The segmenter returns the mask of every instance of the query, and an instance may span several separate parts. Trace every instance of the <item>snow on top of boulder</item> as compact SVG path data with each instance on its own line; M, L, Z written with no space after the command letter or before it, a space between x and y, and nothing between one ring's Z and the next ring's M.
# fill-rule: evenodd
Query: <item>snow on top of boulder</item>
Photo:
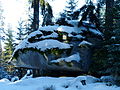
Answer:
M70 33L69 35L68 33L68 37L74 37L78 39L82 39L85 38L85 37L79 34L80 35L75 35L75 36Z
M42 34L41 30L42 31L47 31L45 32L52 31L50 32L58 31L68 33L68 34L73 33L77 33L78 34L84 32L82 31L87 31L88 30L85 26L75 27L77 26L73 27L67 26L61 26L55 25L53 26L48 26L40 27L39 30L36 31L32 33L28 36L28 38L32 37L38 34ZM95 29L89 28L89 31L96 35L103 35L99 30ZM74 23L72 22L77 23L77 21L76 20L72 20L68 22L72 23ZM95 25L90 24L90 27L92 25L93 26ZM88 24L89 26L89 23L85 23Z
M61 41L51 39L51 38L55 38L54 39L59 37L59 32L55 32L57 31L64 32L68 34L68 37L71 37L80 39L86 37L81 35L81 32L82 34L83 30L86 30L87 32L88 29L85 27L84 26L78 27L62 26L55 25L53 26L47 26L41 27L36 31L33 32L29 35L28 35L27 39L24 39L16 48L14 52L15 52L20 49L29 48L34 48L38 49L42 51L45 51L47 49L57 48L61 49L65 49L70 48L70 45L66 43L60 42ZM90 33L91 32L98 35L102 35L102 33L98 30L97 29L93 29L89 28ZM85 44L92 45L92 44L86 41L82 41L79 45L79 46ZM49 32L49 31L53 33L48 33L47 32ZM44 33L46 33L48 34L44 35ZM42 40L42 39L46 39L47 40ZM45 31L45 32L41 32L44 31ZM73 22L75 22L74 20ZM13 54L14 56L14 53Z
M82 31L87 31L87 28L83 26L81 26L78 28Z
M57 63L62 61L69 62L74 61L79 62L80 61L80 57L79 53L75 53L77 54L74 54L68 57L62 58L60 58L56 60L52 60L51 63Z
M29 43L27 39L24 39L24 40L20 42L20 44L16 46L14 51L15 53L18 49L22 49L27 47Z
M120 44L111 44L114 46L120 46Z
M81 35L75 35L77 36L73 36L79 39L84 38L86 38Z
M75 27L64 26L60 26L56 29L59 31L68 33L72 33L72 32L76 33L80 33L81 31L80 32L79 28Z
M93 44L87 41L83 40L79 45L79 46L84 45L91 45Z
M30 43L26 40L28 39L26 39L22 41L16 48L14 52L15 52L20 49L29 48L33 48L37 49L41 51L44 51L48 49L57 48L62 49L66 49L70 48L70 45L65 43L63 43L57 40L50 39L39 41L40 42Z
M103 35L99 30L95 29L89 28L89 31L96 35L98 35L102 36Z
M87 24L91 23L87 20L85 20L81 22L83 22L83 24Z
M60 26L56 25L53 25L55 26L44 26L39 28L40 31L51 31L58 30L56 29Z
M49 40L45 40L37 42L32 46L34 46L42 51L45 51L47 49L57 48L61 49L65 49L70 48L70 45L65 43L63 43L57 40L47 39Z
M48 26L40 27L39 30L42 31L47 31L45 32L49 31L54 32L55 31L59 31L69 33L73 33L71 32L77 33L81 33L81 29L85 29L86 31L86 28L82 27L78 28L80 27L76 27L64 26L59 26L56 25L52 26Z
M44 39L47 38L57 38L58 36L58 34L54 32L52 34L45 36L43 36L39 37Z
M71 33L75 31L74 28L74 27L65 26L61 26L57 28L57 30L62 32Z
M77 27L79 22L78 20L68 20L67 22L75 27Z
M84 26L90 26L88 27L96 28L96 24L95 26L92 22L91 24L90 21L82 21Z
M35 31L28 35L28 38L30 38L40 34L44 34L40 31L39 30Z
M79 62L80 61L80 57L79 53L75 53L77 54L74 54L66 58L65 59L66 62L69 62L74 61Z

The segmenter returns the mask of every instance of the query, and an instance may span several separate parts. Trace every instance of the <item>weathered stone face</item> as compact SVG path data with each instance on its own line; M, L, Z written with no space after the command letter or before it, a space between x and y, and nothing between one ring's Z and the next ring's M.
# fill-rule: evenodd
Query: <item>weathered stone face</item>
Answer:
M39 69L45 66L43 65L46 65L46 61L43 55L38 52L34 51L27 51L24 53L19 53L19 55L17 59L15 64L16 64L17 67L21 67L32 68Z
M48 26L44 27L40 27L39 31L34 32L28 36L28 38L21 43L17 48L14 53L14 54L18 54L18 58L17 56L15 65L18 67L22 67L27 68L37 69L44 75L50 74L53 75L53 72L51 71L57 72L58 70L58 74L63 74L65 70L66 75L71 72L76 72L76 74L80 74L81 72L86 72L89 70L89 66L91 62L91 59L93 48L100 44L100 42L101 40L95 36L95 34L100 35L100 31L99 33L97 29L94 34L94 35L90 34L90 33L94 32L95 29L90 31L87 31L86 27L77 27L59 26ZM21 50L27 49L25 48L29 48L25 52L21 52ZM37 34L39 33L40 35ZM80 73L78 73L79 71ZM17 52L18 51L20 52Z

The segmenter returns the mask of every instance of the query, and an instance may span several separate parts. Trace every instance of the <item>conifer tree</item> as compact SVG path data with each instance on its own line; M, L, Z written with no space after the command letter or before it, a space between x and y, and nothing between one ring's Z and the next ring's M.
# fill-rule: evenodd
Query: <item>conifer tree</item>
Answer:
M114 0L106 0L106 6L105 19L105 36L107 37L105 37L108 41L110 39L113 33L112 34L113 30L112 32L113 28L112 25L113 27L113 10L114 4Z
M45 0L40 0L41 13L43 16L45 13Z
M83 5L83 10L81 7L81 11L84 13L82 13L82 17L80 21L79 22L78 26L81 26L83 21L89 21L91 23L96 25L96 28L99 28L99 20L96 14L97 12L95 6L91 0L90 1L90 2L84 6Z
M31 8L31 4L32 2L33 1L29 2L28 10L26 14L28 15L28 19L23 21L25 24L25 29L26 35L28 35L32 32L36 30L33 29L34 24L33 23L33 11L32 13L33 9Z
M43 21L42 26L54 24L52 22L53 13L52 12L52 8L48 2L44 0L29 0L30 4L31 3L33 4L31 5L34 11L33 14L32 24L30 25L31 29L34 29L31 31L34 31L38 29L39 25L39 8L41 8L41 13L43 16ZM39 5L40 3L40 7Z
M98 74L99 70L102 74L112 75L114 78L115 83L116 85L120 85L120 12L119 14L120 10L120 2L119 0L113 1L115 0L112 0L112 4L109 0L106 0L106 4L109 5L105 7L107 8L106 11L106 18L105 22L106 24L104 28L105 28L105 33L104 31L105 39L103 43L103 45L100 50L96 50L98 51L93 55L98 54L95 58L97 58L95 62L95 63L92 64L97 72ZM108 4L109 3L111 4ZM109 18L111 19L108 19Z
M0 3L0 62L1 64L2 56L2 41L4 38L3 37L4 25L4 20L3 11L4 11L2 7L1 0Z
M1 0L0 3L0 34L2 30L3 32L4 28L4 22L3 11L1 3ZM1 38L1 34L0 36Z
M7 28L5 35L6 35L5 44L4 42L5 46L4 49L5 47L5 51L3 53L3 58L5 61L5 62L9 60L10 59L14 49L14 45L15 45L13 37L14 37L13 34L13 32L11 26L8 26L8 30Z
M70 0L66 3L69 5L66 5L66 9L64 10L64 14L65 13L68 20L73 20L74 19L73 14L73 13L76 9L78 0L77 2L77 0Z
M108 28L112 28L112 30L110 29L110 31L108 32L112 33L110 38L109 39L108 41L107 39L107 46L106 46L108 51L107 60L106 66L107 68L106 72L111 74L114 78L115 79L115 83L118 85L120 85L120 12L119 14L120 10L120 1L118 0L116 0L114 4L113 11L112 9L113 15L112 14L113 22L110 22L110 26L112 24L114 25L110 27L109 25Z
M46 26L44 25L48 26L46 25L52 25L53 23L52 24L52 19L53 15L52 8L48 2L46 2L45 9L43 16L43 21L42 26Z
M18 23L18 29L17 27L18 31L17 36L16 38L19 42L23 40L24 39L26 34L26 32L25 28L26 30L25 21L20 20Z

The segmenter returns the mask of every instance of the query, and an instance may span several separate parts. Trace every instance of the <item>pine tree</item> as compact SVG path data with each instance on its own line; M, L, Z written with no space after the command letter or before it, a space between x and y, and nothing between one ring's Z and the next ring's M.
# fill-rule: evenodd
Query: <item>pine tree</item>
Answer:
M26 34L26 29L25 31L26 28L25 23L26 25L25 21L20 20L18 23L18 27L17 30L18 28L17 38L16 38L19 42L23 40L25 38Z
M103 16L100 11L101 11L103 3L103 2L100 1L102 0L97 0L100 2L97 2L96 7L93 3L92 0L86 0L86 5L83 6L80 10L83 12L82 17L79 23L79 27L80 26L84 23L81 22L85 20L89 21L89 23L95 24L97 29L103 31L103 28L100 27L104 24L102 23L100 23L101 17L103 17ZM104 73L106 68L105 65L106 61L107 51L105 46L103 42L103 40L101 37L100 41L101 39L101 44L99 45L94 49L93 49L92 64L90 66L89 73L93 75L93 76L100 77L102 75L106 75L106 73Z
M12 27L10 26L8 26L8 30L7 28L5 35L6 35L5 44L4 42L5 46L4 49L5 47L5 51L3 53L3 58L6 63L9 59L10 59L14 49L14 45L15 45L13 37L14 37L13 34Z
M0 63L1 65L2 55L2 48L1 39L0 41Z
M36 30L35 28L34 30L34 26L35 22L34 24L34 18L32 17L34 17L33 13L34 15L33 8L33 0L29 0L28 3L28 11L26 11L27 16L28 14L28 19L27 20L19 21L19 25L21 22L22 26L23 27L24 27L23 33L24 31L25 33L23 34L28 35L32 32ZM31 4L32 4L32 5L31 6ZM25 24L22 24L23 23Z
M1 3L1 0L0 3L0 34L2 30L3 32L4 28L4 20L5 18L3 16L3 11ZM0 36L1 38L1 34Z
M48 26L46 25L52 25L53 23L52 24L52 19L53 15L52 8L48 2L46 2L45 9L43 17L43 21L42 26L46 26L44 25Z
M4 38L3 37L4 26L4 22L3 11L5 10L2 9L2 5L0 0L0 65L2 61L2 43L1 43Z
M109 42L106 47L107 47L108 53L107 57L107 61L106 65L107 69L106 72L110 73L114 78L117 85L120 85L120 12L119 14L120 10L120 1L119 0L115 1L113 9L112 13L113 11L112 19L113 17L113 22L110 22L110 25L113 24L112 30L110 29L112 31L108 31L113 34L110 35L112 35L110 39L109 37ZM111 28L109 25L108 28Z
M78 1L74 0L70 0L66 3L69 5L66 5L66 9L64 10L64 14L65 13L68 20L74 20L75 18L73 16L73 12L76 10L77 4Z
M113 31L113 10L114 4L114 0L105 0L105 7L106 5L105 12L105 21L104 30L106 31L104 31L106 42L107 40L106 45L108 43L109 45L109 40L113 34L112 31L113 33L112 29Z
M45 11L45 0L40 0L41 13L44 17Z
M112 75L114 78L115 83L116 85L120 85L120 12L119 14L120 10L120 1L118 0L115 1L113 0L111 2L108 0L106 0L106 5L107 3L106 9L107 7L106 11L106 15L105 24L106 22L104 29L105 27L105 33L104 31L105 36L105 40L104 40L102 48L101 47L102 52L98 51L98 55L95 57L97 57L96 62L98 62L96 66L95 65L95 69L97 65L98 68L97 68L98 72L100 70L102 74ZM102 67L98 67L98 66L102 65Z
M82 17L80 21L79 22L78 27L81 26L83 21L89 21L89 23L95 24L97 29L98 27L99 29L99 20L96 14L97 14L97 12L94 4L92 3L94 2L89 2L88 4L84 5L81 9L81 10L83 13L82 12ZM90 1L91 1L92 0L90 0ZM83 8L83 9L82 10L82 8Z

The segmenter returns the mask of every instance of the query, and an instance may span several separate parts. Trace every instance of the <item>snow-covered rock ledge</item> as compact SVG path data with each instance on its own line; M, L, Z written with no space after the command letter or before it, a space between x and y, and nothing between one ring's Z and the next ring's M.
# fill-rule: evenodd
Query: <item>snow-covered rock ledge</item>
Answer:
M49 75L57 75L55 74L57 71L58 76L62 75L66 76L70 75L71 76L75 75L75 76L79 75L88 71L90 63L91 63L91 59L93 47L98 47L102 40L96 37L102 37L103 34L96 28L90 27L95 25L92 24L83 22L83 26L78 27L74 24L76 24L80 21L72 21L68 23L73 24L73 26L66 26L62 25L58 26L59 25L47 26L41 27L36 31L33 32L17 46L16 47L14 51L13 56L9 62L10 62L16 67L19 69L23 68L22 69L24 73L24 69L30 69L28 68L35 69L37 70L35 71L40 73L33 73L35 74ZM68 73L72 73L71 75Z

